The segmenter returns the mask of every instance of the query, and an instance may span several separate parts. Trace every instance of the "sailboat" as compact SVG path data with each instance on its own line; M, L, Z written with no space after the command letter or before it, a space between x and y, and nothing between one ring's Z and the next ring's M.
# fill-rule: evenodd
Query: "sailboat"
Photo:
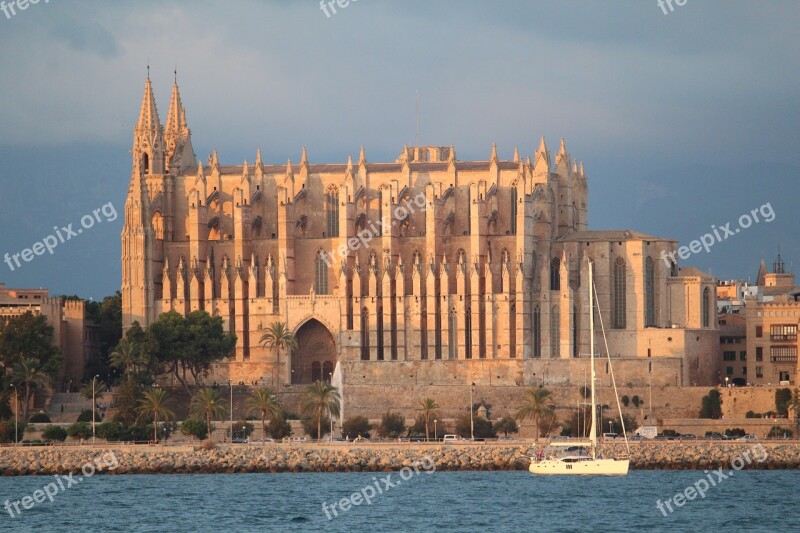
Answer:
M587 257L588 265L590 352L591 380L591 427L589 439L583 442L573 440L560 442L550 442L550 448L557 449L562 449L560 453L545 457L542 452L532 457L529 470L532 474L543 475L627 475L629 468L629 459L604 458L597 455L597 421L594 352L594 303L596 292L593 281L593 273L592 262ZM618 409L622 421L621 410L612 369L611 373ZM625 431L623 422L623 436ZM602 315L600 319L602 328ZM607 342L606 351L608 356ZM625 440L627 446L627 436Z

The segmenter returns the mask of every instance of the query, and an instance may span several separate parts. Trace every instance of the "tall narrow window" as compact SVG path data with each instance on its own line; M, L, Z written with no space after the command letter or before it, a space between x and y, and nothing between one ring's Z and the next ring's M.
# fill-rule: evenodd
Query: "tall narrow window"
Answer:
M645 302L646 306L645 319L645 326L655 326L655 302L654 291L655 287L654 274L654 262L652 257L647 257L645 267Z
M384 360L384 339L383 318L383 314L382 309L378 309L376 317L377 326L376 330L377 344L377 360L381 361Z
M550 339L550 346L551 358L556 358L560 357L560 314L558 305L553 305L551 311L551 316L550 320L551 324Z
M626 267L624 258L618 257L615 262L614 267L613 285L614 295L613 320L613 327L616 329L626 329Z
M560 261L558 258L554 258L551 262L550 275L550 290L560 290Z
M517 207L518 197L517 188L513 187L511 190L510 211L511 234L516 236L517 232Z
M142 158L142 170L145 174L149 172L149 154L145 153Z
M449 313L448 342L448 353L450 359L457 359L457 320L455 308L452 308Z
M465 359L472 359L472 348L471 325L471 308L466 308L465 319Z
M328 294L328 267L327 263L323 257L324 252L320 250L317 253L315 259L315 293L325 295L323 294Z
M537 358L541 358L541 313L540 308L538 305L534 308L533 319L533 357Z
M469 235L471 234L471 190L467 187L467 202L466 217L467 223L466 230L466 234Z
M361 359L366 361L370 359L369 332L369 313L368 308L364 307L361 314Z
M702 303L702 327L707 328L709 327L710 319L710 291L708 287L703 290Z
M579 339L578 314L577 307L574 305L572 313L572 333L573 351L572 355L574 359L579 357Z
M330 237L339 237L339 208L338 195L336 189L330 189L325 198L327 217L327 235Z

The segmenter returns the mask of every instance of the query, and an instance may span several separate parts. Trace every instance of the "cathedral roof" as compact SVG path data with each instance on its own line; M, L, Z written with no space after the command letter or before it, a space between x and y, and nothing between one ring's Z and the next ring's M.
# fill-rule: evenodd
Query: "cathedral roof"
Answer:
M589 230L585 231L577 231L556 239L560 242L595 242L618 241L656 241L677 242L676 240L663 238L631 230L598 230L592 231Z
M695 267L691 266L685 266L680 268L680 271L677 277L687 278L690 277L697 277L704 278L709 277L711 275Z

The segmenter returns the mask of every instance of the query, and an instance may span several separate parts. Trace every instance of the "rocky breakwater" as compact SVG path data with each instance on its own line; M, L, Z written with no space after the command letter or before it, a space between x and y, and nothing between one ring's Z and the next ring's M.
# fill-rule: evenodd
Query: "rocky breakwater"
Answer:
M397 471L405 467L442 471L460 471L527 470L529 457L538 447L521 443L517 445L410 445L319 446L311 444L291 445L228 446L210 450L187 448L141 447L60 447L0 448L0 475L8 476L25 475L88 474L87 469L97 474L263 473L282 472L368 472ZM631 469L706 469L737 466L736 459L741 457L743 469L800 469L800 444L745 443L691 442L631 443ZM600 452L607 456L614 456L626 451L623 443L603 444Z

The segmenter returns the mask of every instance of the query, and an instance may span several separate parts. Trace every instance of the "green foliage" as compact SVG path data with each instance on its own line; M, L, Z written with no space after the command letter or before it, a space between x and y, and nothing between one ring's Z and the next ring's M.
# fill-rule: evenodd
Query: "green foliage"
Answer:
M37 413L32 415L29 419L30 424L31 423L49 423L52 421L46 413Z
M92 429L91 425L85 422L76 422L68 427L67 432L68 436L75 439L88 439L92 437Z
M135 423L137 416L137 403L140 393L140 389L137 384L129 382L125 382L114 389L114 404L117 410L113 420L120 423L124 426L129 426Z
M376 429L378 435L383 438L395 439L405 432L405 420L400 413L388 411L382 415L380 424Z
M114 295L105 297L102 302L86 301L86 319L93 321L98 327L96 331L97 349L89 355L84 373L84 379L90 380L94 375L99 375L101 380L111 382L116 375L109 364L109 353L121 338L122 328L121 293L117 290Z
M353 440L360 435L364 438L370 438L370 432L372 427L367 418L360 416L357 416L346 419L342 427L342 436L351 440ZM418 418L422 425L420 433L424 432L424 416L420 415Z
M119 438L120 441L138 442L150 442L153 438L153 430L151 427L142 425L133 425L122 429Z
M409 436L414 435L425 435L426 429L426 423L424 414L419 414L414 420L414 424L407 428L407 433ZM431 434L428 438L432 438L432 433L434 424L432 420L428 423L428 430Z
M267 430L270 437L277 440L290 436L292 432L291 426L283 411L276 416L270 419Z
M183 435L194 437L196 439L203 440L207 438L208 432L208 427L206 423L199 419L193 418L188 418L181 423L180 430Z
M8 421L0 421L0 443L6 443L15 442L15 426L16 424L14 420ZM17 438L21 442L23 438L26 427L26 424L20 421Z
M720 392L716 390L710 390L708 394L702 398L702 405L699 414L699 418L714 419L720 419L722 415L721 404L722 406L722 400Z
M601 432L606 432L613 428L613 432L620 434L622 434L622 428L618 416L614 416L606 417L606 409L602 412L604 416L603 421L603 427ZM625 430L628 435L631 435L639 425L635 418L631 417L626 414L623 414L623 418L625 425ZM609 425L609 421L611 421L612 425Z
M628 406L630 402L630 398L627 395L624 395L621 397L621 401L625 407L629 407Z
M323 436L325 434L321 427L323 418L338 418L340 413L341 398L337 389L328 382L317 381L306 387L305 393L301 402L301 408L303 413L306 417L316 419L318 428L312 433L315 435L321 431Z
M785 428L778 426L773 426L767 434L767 438L793 438L793 432L791 429Z
M788 410L789 406L792 401L792 393L791 389L787 388L782 388L775 391L775 404L777 413L782 416L788 416Z
M761 413L757 413L751 410L750 410L746 412L745 417L751 419L762 418L763 415Z
M92 410L83 410L77 418L76 422L92 422ZM99 411L95 411L95 422L99 422L102 421L102 416Z
M67 436L67 431L63 427L54 425L48 425L42 432L42 439L46 441L56 442L62 442L66 440Z
M631 399L631 403L637 408L645 402L637 395L634 395Z
M549 416L554 409L551 399L551 391L542 387L530 387L525 391L524 402L514 415L516 419L522 421L528 418L532 418L536 429L536 438L539 439L540 429L539 423L541 419Z
M680 432L679 434L676 430L670 429L664 429L661 433L665 436L673 436L675 437L680 436Z
M119 422L107 421L96 425L96 437L112 442L120 440L120 436L123 430L123 427Z
M729 428L725 430L724 434L729 437L732 438L737 438L742 437L746 435L746 432L741 428Z
M495 438L496 434L490 421L479 417L473 417L474 435L475 438ZM466 438L470 438L471 432L470 416L468 414L464 414L456 420L456 433L462 437Z
M54 329L48 324L45 315L35 315L31 312L27 312L0 322L0 362L7 368L12 368L14 364L26 359L35 359L36 367L46 374L51 377L56 376L61 369L63 359L60 352L54 345Z
M251 436L254 430L254 425L247 421L239 421L234 423L233 428L233 432L234 438L247 438Z
M194 388L198 386L202 378L207 374L211 364L232 355L236 342L236 336L231 333L225 333L221 317L213 317L204 311L197 310L184 316L174 311L162 314L157 320L149 325L146 332L145 352L148 357L160 364L165 371L171 373L189 395Z
M306 418L301 421L305 432L310 438L319 440L330 431L330 420L326 417L321 418L318 425L318 418ZM318 428L319 427L320 432L318 435Z
M195 417L204 419L208 428L212 431L212 420L218 419L220 420L226 415L227 410L221 397L218 390L209 388L201 388L193 396L190 403L190 413Z

